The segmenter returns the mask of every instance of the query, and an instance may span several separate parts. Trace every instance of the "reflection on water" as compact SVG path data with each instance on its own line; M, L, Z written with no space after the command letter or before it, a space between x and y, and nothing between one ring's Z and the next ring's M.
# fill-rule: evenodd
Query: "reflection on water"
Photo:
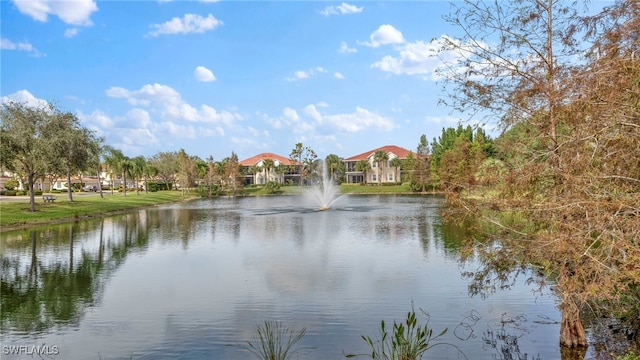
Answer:
M2 256L0 339L4 346L56 345L61 359L164 358L246 359L250 355L233 345L252 339L257 325L267 320L279 320L292 329L308 328L302 346L317 348L303 357L307 359L343 358L343 352L356 353L368 350L359 335L375 335L381 320L403 319L412 304L430 314L430 324L436 332L449 327L445 340L461 348L470 359L499 359L501 350L487 342L490 330L495 343L515 336L519 353L544 358L559 358L556 300L550 296L534 296L524 283L507 292L500 292L485 300L469 296L461 271L476 264L459 265L457 252L461 230L440 224L440 199L432 197L386 196L344 196L330 211L318 211L300 204L297 197L264 197L206 200L155 208L99 220L1 234ZM429 358L459 358L455 349L443 347L429 351ZM31 358L24 354L7 358Z

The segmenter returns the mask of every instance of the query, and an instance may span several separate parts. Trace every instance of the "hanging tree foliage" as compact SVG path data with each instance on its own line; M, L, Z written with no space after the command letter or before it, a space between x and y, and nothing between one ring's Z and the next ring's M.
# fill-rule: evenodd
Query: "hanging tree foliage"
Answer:
M561 300L560 308L562 312L560 343L567 347L587 346L581 311L587 308L601 315L640 319L640 136L640 4L636 0L618 1L595 16L579 16L575 6L554 0L494 2L467 1L455 8L448 20L460 27L466 35L459 39L446 39L443 51L457 54L460 62L442 71L448 96L443 101L458 110L471 112L472 117L485 113L489 119L498 119L505 133L496 143L506 168L499 196L483 202L455 199L463 214L483 214L487 223L493 224L492 235L503 245L488 244L479 250L486 267L473 274L472 289L485 291L487 282L499 286L509 279L508 273L535 263L544 274L555 279ZM640 327L637 319L634 325L636 333Z

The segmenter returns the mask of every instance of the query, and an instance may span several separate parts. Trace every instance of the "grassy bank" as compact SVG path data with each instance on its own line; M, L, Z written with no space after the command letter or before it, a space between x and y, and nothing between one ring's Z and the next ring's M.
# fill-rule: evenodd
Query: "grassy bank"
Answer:
M96 194L80 196L74 196L74 202L69 202L66 194L56 194L56 202L44 204L40 195L36 197L36 212L29 212L29 200L25 198L15 201L0 201L0 231L4 231L58 222L101 216L148 206L186 200L196 197L195 192L190 195L184 195L179 191L161 191L152 193L128 193L126 197L119 193L113 195L109 192L105 192L105 197L101 198ZM408 184L388 186L380 186L373 184L365 186L357 184L353 185L342 184L340 188L340 193L345 194L411 194ZM292 186L282 186L275 195L302 195L308 187ZM243 190L243 196L252 196L269 195L268 191L263 187L248 187Z
M410 191L409 184L395 185L389 185L379 186L376 184L363 185L359 184L343 184L338 187L341 194L417 194ZM311 188L307 186L281 186L279 190L274 194L270 194L264 186L252 186L244 189L243 195L253 196L270 195L297 195L304 194L305 190Z
M99 195L85 196L74 196L74 201L70 203L66 194L56 194L56 202L44 204L40 196L36 197L36 212L29 212L29 200L19 201L4 201L0 203L0 231L4 231L31 226L78 219L101 216L142 207L186 200L194 196L184 195L179 191L162 191L151 193L128 193L126 197L119 193L112 195L106 192L103 199Z

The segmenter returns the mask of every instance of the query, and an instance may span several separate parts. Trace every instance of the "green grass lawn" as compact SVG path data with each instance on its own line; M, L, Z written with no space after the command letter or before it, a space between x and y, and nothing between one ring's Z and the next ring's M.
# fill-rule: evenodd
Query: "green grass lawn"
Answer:
M6 201L0 202L0 231L27 226L32 226L54 222L106 215L112 213L159 204L176 202L193 198L190 194L184 195L179 191L158 191L160 192L147 193L141 192L138 196L135 192L127 193L126 197L119 193L111 194L106 191L103 199L99 195L91 196L74 196L74 201L70 202L66 194L55 194L56 202L44 204L41 196L36 196L36 212L29 212L29 200L19 201Z

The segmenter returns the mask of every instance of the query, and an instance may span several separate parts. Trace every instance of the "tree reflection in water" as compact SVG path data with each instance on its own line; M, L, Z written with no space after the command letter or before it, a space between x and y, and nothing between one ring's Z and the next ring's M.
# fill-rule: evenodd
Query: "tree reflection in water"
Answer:
M86 308L93 306L100 301L100 293L108 277L122 264L130 252L146 248L148 241L148 226L154 219L153 212L145 213L141 212L94 221L90 221L53 226L5 234L2 239L2 275L0 279L0 332L5 333L45 334L57 326L74 327L78 325ZM156 212L156 225L160 219ZM77 239L79 233L82 239Z

